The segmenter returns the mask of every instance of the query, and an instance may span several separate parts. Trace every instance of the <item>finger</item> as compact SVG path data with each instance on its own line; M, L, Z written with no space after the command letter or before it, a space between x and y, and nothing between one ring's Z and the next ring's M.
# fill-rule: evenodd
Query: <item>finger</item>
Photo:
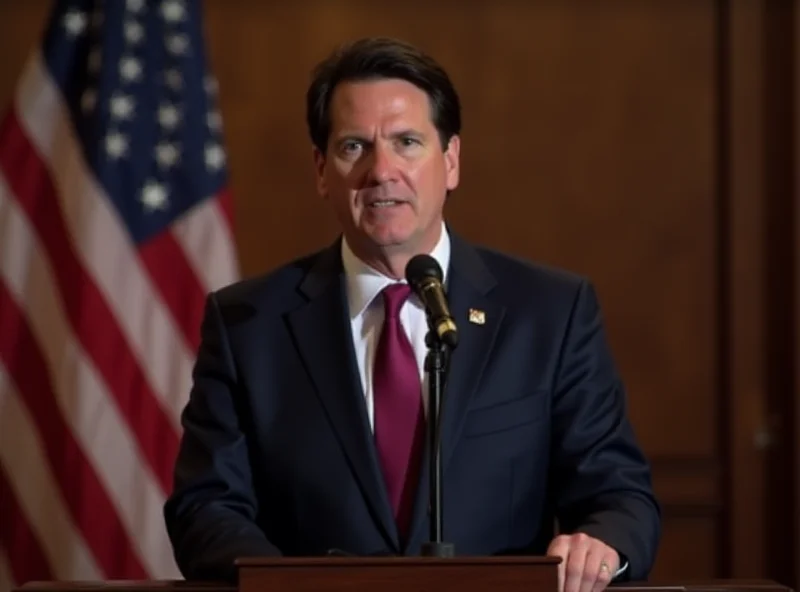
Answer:
M603 552L599 551L595 554L601 558L597 566L596 577L594 585L590 592L602 592L609 585L612 580L614 575L619 567L618 562L618 557L614 551L604 547Z
M580 592L592 592L597 584L598 578L602 571L603 575L607 574L611 567L605 558L606 554L605 545L596 541L592 541L589 545L586 555L586 562L583 567L583 577Z
M560 535L553 540L548 548L547 555L561 557L561 562L557 565L558 577L558 592L564 592L565 574L566 565L569 553L569 538L563 535Z
M564 592L582 592L582 586L585 575L585 566L587 554L589 546L588 537L581 535L575 535L570 541L567 563L565 570L565 577ZM591 580L593 585L594 579Z

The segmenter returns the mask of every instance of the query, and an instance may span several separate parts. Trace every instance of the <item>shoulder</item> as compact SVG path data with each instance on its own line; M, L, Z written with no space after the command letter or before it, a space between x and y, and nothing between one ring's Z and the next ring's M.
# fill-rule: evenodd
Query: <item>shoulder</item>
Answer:
M283 264L271 270L236 282L221 288L210 294L210 298L222 309L233 306L244 305L249 305L260 308L284 309L302 301L300 287L311 271L320 264L323 259L330 259L333 254L332 247L304 255Z
M537 288L547 287L549 289L573 291L577 289L582 285L589 282L589 278L572 270L552 265L504 252L485 246L474 246L475 250L492 274L502 283L508 283L518 287L526 287L531 286Z
M473 245L473 249L481 263L494 280L493 294L513 307L516 305L523 308L538 307L544 311L562 310L566 312L571 311L579 300L584 299L594 300L596 296L594 285L589 277L572 270L515 255L482 245Z
M487 296L505 309L506 314L514 319L514 326L531 328L543 341L551 338L561 343L565 339L579 339L601 334L604 330L604 316L596 288L590 278L575 271L523 258L489 248L478 246L474 250L486 271L495 282Z

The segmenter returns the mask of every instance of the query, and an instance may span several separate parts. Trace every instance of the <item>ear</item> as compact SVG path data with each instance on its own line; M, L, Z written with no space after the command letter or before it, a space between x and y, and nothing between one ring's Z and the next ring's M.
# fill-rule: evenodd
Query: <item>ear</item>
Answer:
M452 135L448 143L448 146L444 154L446 174L446 186L448 190L453 190L458 186L460 177L460 137L457 135Z
M328 194L328 189L324 172L325 172L326 158L324 153L315 146L312 149L312 156L314 164L316 180L316 185L318 193L321 197L326 198Z

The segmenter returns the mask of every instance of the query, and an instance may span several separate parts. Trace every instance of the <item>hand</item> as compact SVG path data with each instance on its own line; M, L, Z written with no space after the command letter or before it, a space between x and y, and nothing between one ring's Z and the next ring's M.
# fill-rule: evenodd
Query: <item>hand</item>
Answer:
M599 540L582 533L568 535L559 535L551 543L546 554L561 557L563 561L558 565L559 592L600 592L606 588L619 568L620 557L615 550Z

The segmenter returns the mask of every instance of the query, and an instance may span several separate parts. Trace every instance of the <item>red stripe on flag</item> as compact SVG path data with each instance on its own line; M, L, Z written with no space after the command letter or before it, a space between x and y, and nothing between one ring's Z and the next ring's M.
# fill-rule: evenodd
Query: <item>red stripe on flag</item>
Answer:
M46 168L20 126L16 115L13 111L0 125L0 167L18 202L27 214L50 258L67 316L77 337L103 377L136 439L142 452L165 492L171 491L172 473L179 442L175 428L157 399L130 348L113 314L90 275L81 264L69 236L55 191Z
M57 404L49 370L43 355L21 311L9 293L4 283L0 281L0 342L0 356L23 402L34 420L48 457L54 476L75 523L82 533L99 564L109 577L148 577L129 540L111 501L92 467L65 421Z
M54 580L51 568L39 542L16 499L3 464L0 462L0 506L3 518L0 522L0 546L5 550L12 578L18 587L30 581Z
M183 334L188 346L192 351L196 351L200 343L200 328L204 311L205 293L183 250L169 231L153 238L139 249L140 257L154 281L155 285Z

